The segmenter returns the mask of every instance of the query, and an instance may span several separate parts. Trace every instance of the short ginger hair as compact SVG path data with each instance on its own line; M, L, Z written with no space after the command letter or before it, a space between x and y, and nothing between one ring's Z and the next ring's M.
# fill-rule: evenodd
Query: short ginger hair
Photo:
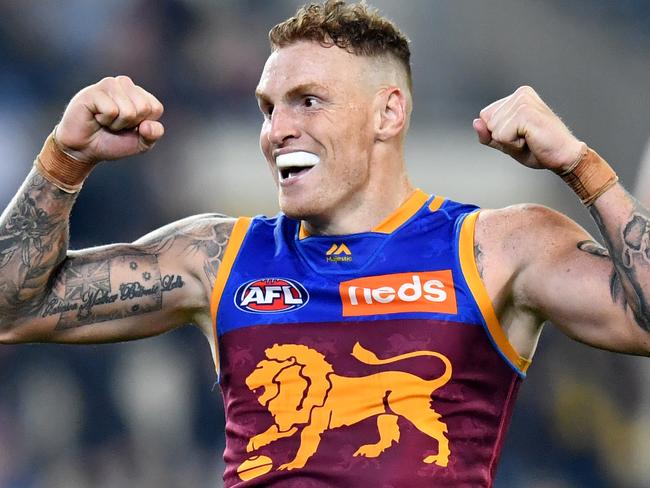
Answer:
M300 41L313 41L325 46L336 46L358 56L377 57L388 56L398 61L405 71L409 90L412 90L409 39L398 29L394 23L369 6L364 2L349 4L342 0L326 0L323 4L309 3L299 8L294 16L274 26L269 33L269 40L273 51Z

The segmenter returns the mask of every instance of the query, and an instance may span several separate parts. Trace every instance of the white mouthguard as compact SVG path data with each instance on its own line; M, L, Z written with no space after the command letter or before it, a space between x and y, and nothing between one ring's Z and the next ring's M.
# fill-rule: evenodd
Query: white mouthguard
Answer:
M283 154L276 157L277 168L282 169L290 167L310 167L314 166L320 162L320 158L316 155L312 153L303 151L297 151L289 153Z

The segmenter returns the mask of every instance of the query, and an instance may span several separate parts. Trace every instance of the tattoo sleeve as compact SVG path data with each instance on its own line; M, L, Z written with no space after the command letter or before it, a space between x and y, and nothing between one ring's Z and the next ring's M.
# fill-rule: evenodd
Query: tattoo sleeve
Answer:
M28 313L33 313L40 305L39 298L51 277L54 269L65 260L68 243L68 217L76 196L63 192L32 170L26 181L0 218L0 316L11 322L13 318Z
M623 220L614 216L617 213L606 208L602 209L596 205L591 206L591 213L604 237L612 261L615 269L615 274L610 281L610 289L613 300L631 309L639 326L650 332L650 213L630 196L626 194L628 207L632 209ZM619 300L620 295L625 298Z
M0 219L0 331L11 329L15 321L29 322L45 320L59 331L156 312L163 310L170 294L187 286L190 275L194 283L202 282L209 288L216 275L232 226L232 221L215 214L192 217L159 229L131 244L118 244L82 251L68 252L68 219L75 197L61 191L33 171Z

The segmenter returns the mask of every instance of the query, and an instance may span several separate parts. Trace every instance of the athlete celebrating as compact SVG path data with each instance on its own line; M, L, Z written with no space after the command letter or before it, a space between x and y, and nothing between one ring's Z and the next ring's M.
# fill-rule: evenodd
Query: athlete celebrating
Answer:
M473 123L479 142L507 153L522 165L557 172L588 207L606 242L604 248L567 217L537 205L482 210L415 189L407 177L403 149L412 107L409 42L392 23L364 5L331 1L307 6L269 32L272 49L255 93L264 118L259 142L277 185L281 212L276 218L234 219L208 213L175 222L133 242L68 252L68 216L81 186L96 163L147 151L163 136L162 103L127 77L106 78L74 96L25 182L2 216L0 231L0 342L94 343L150 337L191 321L202 329L211 346L226 405L225 486L491 486L516 393L535 350L544 321L550 320L569 336L592 346L629 354L650 355L648 299L650 292L649 213L625 192L611 167L567 128L530 87L524 87L483 109Z

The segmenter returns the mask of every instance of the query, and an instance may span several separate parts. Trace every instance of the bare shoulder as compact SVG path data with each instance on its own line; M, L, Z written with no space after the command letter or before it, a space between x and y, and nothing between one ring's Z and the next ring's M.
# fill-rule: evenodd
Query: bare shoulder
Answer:
M595 247L602 249L583 228L562 213L542 205L534 204L518 204L498 209L487 209L480 212L476 225L474 244L475 257L481 277L497 309L519 304L524 306L530 302L524 292L528 287L523 283L535 276L541 276L549 270L555 269L560 262L566 262L565 257L575 252L578 245L582 242L589 242Z
M501 258L513 262L529 259L531 253L538 257L540 252L547 254L552 254L568 245L575 247L577 241L590 238L587 232L570 218L560 212L539 204L518 204L498 209L488 209L481 211L477 222L475 234L475 243L485 248L489 248L501 255Z

